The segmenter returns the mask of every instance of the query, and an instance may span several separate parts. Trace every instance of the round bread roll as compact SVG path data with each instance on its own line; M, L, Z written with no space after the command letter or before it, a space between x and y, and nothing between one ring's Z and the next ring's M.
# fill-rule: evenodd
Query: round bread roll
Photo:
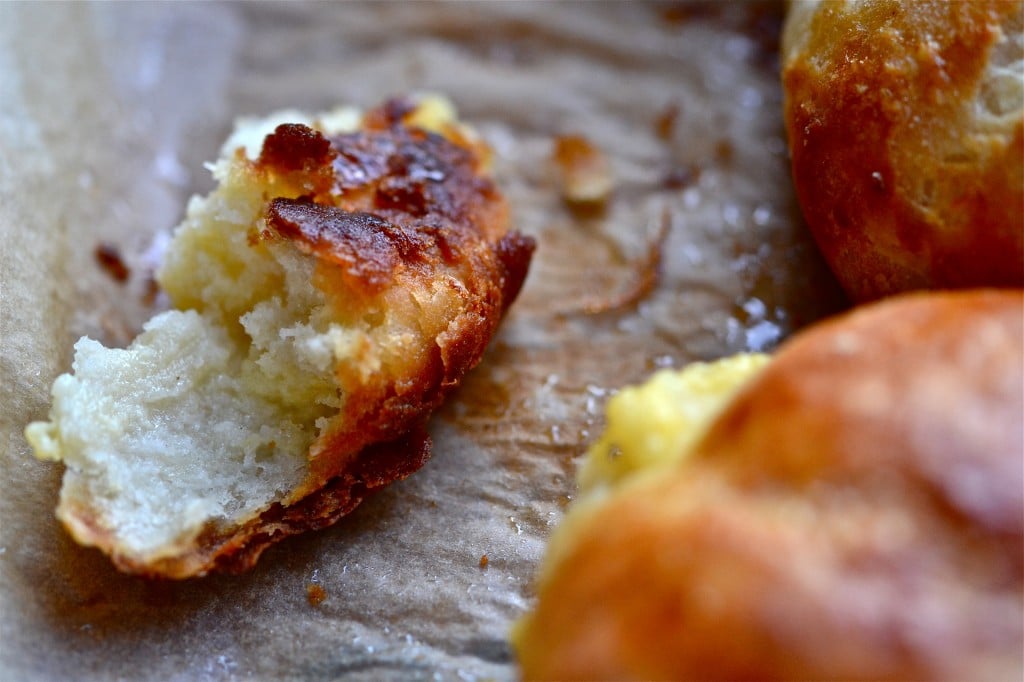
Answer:
M1024 4L999 0L904 2L897 0L864 0L857 2L794 2L783 35L783 79L786 97L785 110L796 190L807 222L828 262L852 300L861 302L912 289L1024 285Z
M1020 291L981 291L906 295L863 308L799 335L748 381L675 470L636 476L603 499L588 499L571 511L556 533L539 583L537 608L519 626L514 638L526 679L1021 679L1024 656L1024 484L1022 477L1024 393L1024 299Z

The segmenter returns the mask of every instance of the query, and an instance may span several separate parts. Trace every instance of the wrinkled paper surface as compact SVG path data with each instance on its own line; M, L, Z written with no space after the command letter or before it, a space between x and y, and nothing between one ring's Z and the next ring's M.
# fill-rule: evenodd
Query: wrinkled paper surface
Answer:
M806 235L790 188L774 44L782 8L759 4L535 3L450 4L0 4L0 358L2 489L0 493L0 676L4 679L515 679L517 670L506 637L510 623L530 606L532 577L549 534L574 495L575 462L601 429L603 403L618 387L644 379L652 370L747 349L770 348L795 329L838 308L842 301ZM497 180L510 200L516 227L537 238L539 247L523 292L482 363L432 422L434 457L419 473L377 495L333 528L280 543L247 574L166 584L118 574L98 551L75 546L53 517L62 468L33 459L21 431L27 422L47 416L51 380L70 366L72 344L82 334L124 346L160 303L147 284L167 233L181 218L188 195L213 186L202 163L214 158L235 117L289 108L319 111L342 103L370 107L389 96L418 89L445 93L494 148ZM550 157L554 139L581 133L608 154L616 189L604 211L573 212L560 198ZM119 252L131 276L121 283L95 257L103 244ZM658 275L650 292L640 285L656 266ZM324 601L313 606L308 590L323 589Z

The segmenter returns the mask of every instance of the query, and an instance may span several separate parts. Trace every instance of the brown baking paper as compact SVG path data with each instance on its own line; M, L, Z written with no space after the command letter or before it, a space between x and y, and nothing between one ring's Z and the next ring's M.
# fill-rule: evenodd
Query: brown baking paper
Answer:
M6 680L99 679L512 679L517 675L506 637L511 622L531 605L531 581L549 533L574 495L574 464L600 430L603 404L612 391L655 370L750 348L770 348L792 330L838 308L841 299L804 233L789 182L774 50L781 9L759 4L654 5L639 3L514 3L453 4L0 4L0 290L3 489L0 498L0 677ZM388 488L329 530L289 540L269 550L251 573L168 584L120 575L100 552L75 545L53 517L62 468L34 460L22 435L25 424L47 416L50 383L70 365L72 344L82 333L123 346L160 303L149 282L162 239L181 217L189 194L212 187L202 162L213 159L234 118L292 107L316 112L344 102L369 107L389 96L419 89L445 93L494 148L496 175L512 206L515 224L540 244L525 289L482 363L432 422L434 457L418 474ZM582 134L605 153L615 185L605 209L572 210L560 197L550 153L558 135Z

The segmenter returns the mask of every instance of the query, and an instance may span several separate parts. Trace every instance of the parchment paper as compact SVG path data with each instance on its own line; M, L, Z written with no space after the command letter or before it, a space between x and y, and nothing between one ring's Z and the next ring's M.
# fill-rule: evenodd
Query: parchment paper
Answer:
M794 329L843 305L803 230L789 184L774 44L782 9L774 4L516 3L452 4L1 4L0 9L0 361L2 476L0 510L0 678L5 680L94 679L512 679L517 675L506 637L509 624L530 605L532 575L549 534L573 496L574 462L600 430L603 401L618 387L641 380L653 370L750 348L769 348ZM318 111L343 102L366 106L410 90L443 91L494 146L497 175L520 229L538 238L539 248L524 291L484 361L432 423L435 456L420 473L376 496L332 529L284 542L267 552L251 574L161 584L118 574L100 553L73 544L53 517L61 468L33 460L21 432L28 421L46 416L52 378L69 367L72 342L83 333L114 345L126 343L159 303L147 283L165 234L181 217L187 196L212 186L202 163L213 158L234 117L289 107ZM604 211L573 212L560 200L549 157L554 137L583 133L607 153L616 178L615 193ZM119 251L131 275L120 283L95 258L101 244ZM648 293L639 284L654 265L660 275ZM308 599L311 585L326 596L317 606Z

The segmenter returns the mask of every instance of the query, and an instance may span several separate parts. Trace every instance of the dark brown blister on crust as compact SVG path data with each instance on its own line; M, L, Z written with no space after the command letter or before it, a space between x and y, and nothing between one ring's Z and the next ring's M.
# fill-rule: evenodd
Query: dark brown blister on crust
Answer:
M320 166L331 157L331 145L320 133L302 124L286 124L278 125L274 133L265 138L259 159L261 165L285 171L298 171Z
M420 255L429 245L422 239L416 239L385 219L371 213L347 211L343 209L309 202L279 198L271 201L267 213L267 224L279 234L297 243L302 250L339 265L349 277L371 291L382 288L391 282L396 268L404 261L422 261Z

